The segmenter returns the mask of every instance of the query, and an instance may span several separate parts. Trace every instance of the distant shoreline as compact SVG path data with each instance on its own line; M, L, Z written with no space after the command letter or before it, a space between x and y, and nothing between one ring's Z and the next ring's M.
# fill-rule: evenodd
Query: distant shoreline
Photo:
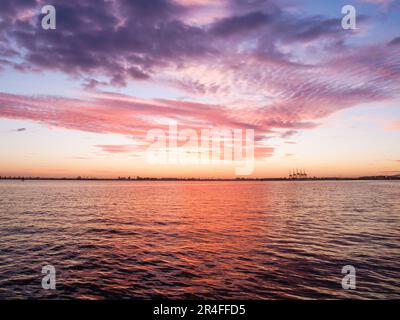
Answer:
M6 177L4 176L0 177L0 180L12 180L35 181L122 181L126 182L133 181L350 181L381 180L400 180L400 175L393 176L373 176L357 177L353 178L347 177L342 178L340 177L324 177L302 178L297 179L281 178L228 178L224 179L212 178L160 178L140 177L132 178L128 177L110 178L98 178L84 177L70 178L34 177L9 177L11 176Z

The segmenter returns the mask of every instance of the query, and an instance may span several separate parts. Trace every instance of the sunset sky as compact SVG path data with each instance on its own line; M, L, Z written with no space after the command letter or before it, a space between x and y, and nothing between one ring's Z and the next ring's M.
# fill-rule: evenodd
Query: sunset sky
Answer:
M126 176L183 177L235 177L234 165L217 164L213 165L149 164L144 157L146 133L155 128L168 129L168 121L175 120L180 128L255 129L255 170L252 177L283 177L293 168L305 169L312 176L340 176L391 175L400 173L400 1L392 0L314 1L304 0L122 0L82 1L0 0L0 175L68 177L85 176L108 177ZM41 6L54 4L57 14L57 30L42 30L41 25ZM357 30L345 30L341 28L342 6L352 4L357 10Z

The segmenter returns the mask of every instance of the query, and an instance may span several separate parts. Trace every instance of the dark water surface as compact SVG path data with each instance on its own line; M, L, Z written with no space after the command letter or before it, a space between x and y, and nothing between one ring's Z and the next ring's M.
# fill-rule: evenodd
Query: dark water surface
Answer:
M280 298L400 298L400 183L387 181L301 182L90 182L0 181L0 298L132 298L136 299L161 298L261 299ZM57 269L57 287L55 291L43 290L41 286L41 268L49 263ZM349 291L343 290L341 269L345 265L353 265L356 269L357 289Z

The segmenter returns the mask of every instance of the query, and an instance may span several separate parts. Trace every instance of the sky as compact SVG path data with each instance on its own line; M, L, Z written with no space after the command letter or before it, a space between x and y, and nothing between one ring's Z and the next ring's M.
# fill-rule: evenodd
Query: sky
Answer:
M166 143L164 151L197 154L194 144L188 145L187 129L200 135L202 129L254 132L254 166L246 175L250 177L284 177L293 169L305 169L310 176L330 176L347 177L400 174L400 0L313 1L305 0L158 0L51 1L56 10L56 29L43 29L41 8L50 3L40 0L0 0L0 176L19 176L68 177L85 176L111 178L122 176L232 178L237 176L238 161L200 162L151 162L146 156L152 144L147 137L152 130L163 130L169 142L171 122L176 124L180 138L174 148ZM343 5L353 5L356 9L356 29L342 29ZM223 147L223 137L216 142ZM216 148L212 143L209 152Z

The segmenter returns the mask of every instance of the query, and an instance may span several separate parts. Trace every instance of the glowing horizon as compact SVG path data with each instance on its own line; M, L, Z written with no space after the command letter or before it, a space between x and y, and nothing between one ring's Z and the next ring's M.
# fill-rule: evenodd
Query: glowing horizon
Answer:
M42 30L40 9L45 3L39 0L22 3L6 0L0 14L0 125L2 131L0 176L74 177L91 176L101 178L130 177L235 178L235 164L165 165L147 163L145 138L150 129L166 129L168 121L175 120L180 129L250 129L255 131L254 172L247 177L285 177L293 168L305 169L311 176L328 177L352 177L400 174L400 5L398 1L359 0L352 3L357 9L357 30L344 30L341 26L341 7L348 3L339 0L313 6L311 1L215 1L197 0L113 1L93 3L53 1L57 12L57 29Z

